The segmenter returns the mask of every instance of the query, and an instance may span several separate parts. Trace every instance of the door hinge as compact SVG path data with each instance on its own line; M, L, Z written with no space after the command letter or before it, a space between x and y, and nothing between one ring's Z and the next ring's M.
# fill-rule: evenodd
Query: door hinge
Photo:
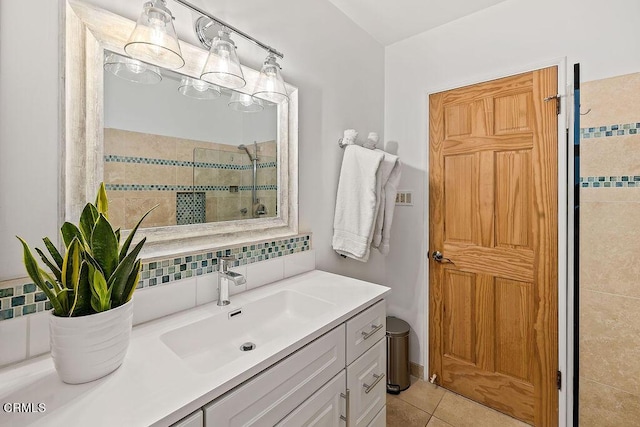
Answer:
M561 371L557 371L557 389L560 390L561 390L562 386L562 375Z
M544 102L548 102L552 100L556 100L556 111L557 115L560 115L561 111L561 96L558 94L544 98Z

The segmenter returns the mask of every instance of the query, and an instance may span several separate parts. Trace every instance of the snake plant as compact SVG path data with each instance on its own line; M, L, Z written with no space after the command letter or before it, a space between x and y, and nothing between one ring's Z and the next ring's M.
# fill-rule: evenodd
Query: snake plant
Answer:
M47 237L43 239L48 255L40 249L35 249L48 271L41 268L28 245L22 238L18 237L23 247L24 256L23 260L27 273L40 290L45 293L52 305L55 316L74 317L106 311L124 304L130 300L138 282L141 266L141 260L137 258L147 238L144 238L129 251L136 232L143 220L154 208L150 210L139 220L122 245L120 243L120 229L114 230L108 219L108 202L104 182L99 188L95 203L87 203L82 212L78 226L66 221L60 229L65 248L62 255Z

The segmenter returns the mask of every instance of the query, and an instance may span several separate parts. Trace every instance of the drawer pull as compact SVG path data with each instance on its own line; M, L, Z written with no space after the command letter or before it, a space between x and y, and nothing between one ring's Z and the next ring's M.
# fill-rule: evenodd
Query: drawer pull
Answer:
M365 388L365 393L367 394L383 379L385 375L383 372L382 374L378 375L377 374L373 374L373 376L375 379L375 381L370 385L365 384L367 383L363 383L363 387Z
M381 325L371 325L371 331L369 332L368 333L363 331L362 334L364 340L368 339L369 338L373 335L379 330L383 327L383 324L379 324Z
M346 416L340 415L340 419L346 422L346 427L349 427L350 409L350 390L346 388L346 394L340 393L341 398L344 398L346 402Z

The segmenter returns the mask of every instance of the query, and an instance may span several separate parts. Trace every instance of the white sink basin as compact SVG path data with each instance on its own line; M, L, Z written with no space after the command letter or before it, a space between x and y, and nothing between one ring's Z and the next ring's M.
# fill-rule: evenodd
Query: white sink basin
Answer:
M335 304L291 290L284 290L277 293L247 304L238 309L225 312L171 331L161 335L160 339L170 349L196 371L204 373L218 369L226 364L253 353L278 340L286 339L287 335L296 332L302 326L330 309ZM256 350L242 351L241 346L248 342L255 344Z

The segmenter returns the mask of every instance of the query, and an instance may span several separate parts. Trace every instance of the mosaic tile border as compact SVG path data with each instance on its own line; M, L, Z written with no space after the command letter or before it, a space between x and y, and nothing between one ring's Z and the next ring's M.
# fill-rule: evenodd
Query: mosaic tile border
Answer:
M198 162L188 161L183 161L167 159L161 159L142 157L121 156L115 155L104 155L104 162L147 164L154 165L177 166L185 167L208 168L230 170L248 170L252 168L252 164L242 165L219 163ZM272 162L257 163L259 168L264 168L277 167L277 162Z
M582 139L588 139L609 137L616 136L633 135L640 134L640 122L635 122L637 123L616 124L605 126L599 126L580 129L580 135Z
M636 175L625 175L621 176L596 176L580 177L580 186L583 188L610 188L631 187L640 188L640 176Z
M311 234L301 234L293 237L238 245L163 259L158 259L143 263L140 282L138 282L137 289L153 287L158 285L171 283L183 279L218 272L217 258L224 256L235 256L234 266L245 265L309 250L311 249ZM43 292L39 291L35 284L29 282L16 285L10 287L0 288L0 321L44 311L53 308Z
M230 191L230 186L226 185L218 186L210 186L198 185L194 186L188 185L173 185L151 184L105 184L106 190L111 191L179 191L183 192L194 191ZM271 184L267 185L257 185L255 190L276 190L278 189L276 184ZM250 185L243 185L241 186L237 186L239 191L249 191L254 187Z

